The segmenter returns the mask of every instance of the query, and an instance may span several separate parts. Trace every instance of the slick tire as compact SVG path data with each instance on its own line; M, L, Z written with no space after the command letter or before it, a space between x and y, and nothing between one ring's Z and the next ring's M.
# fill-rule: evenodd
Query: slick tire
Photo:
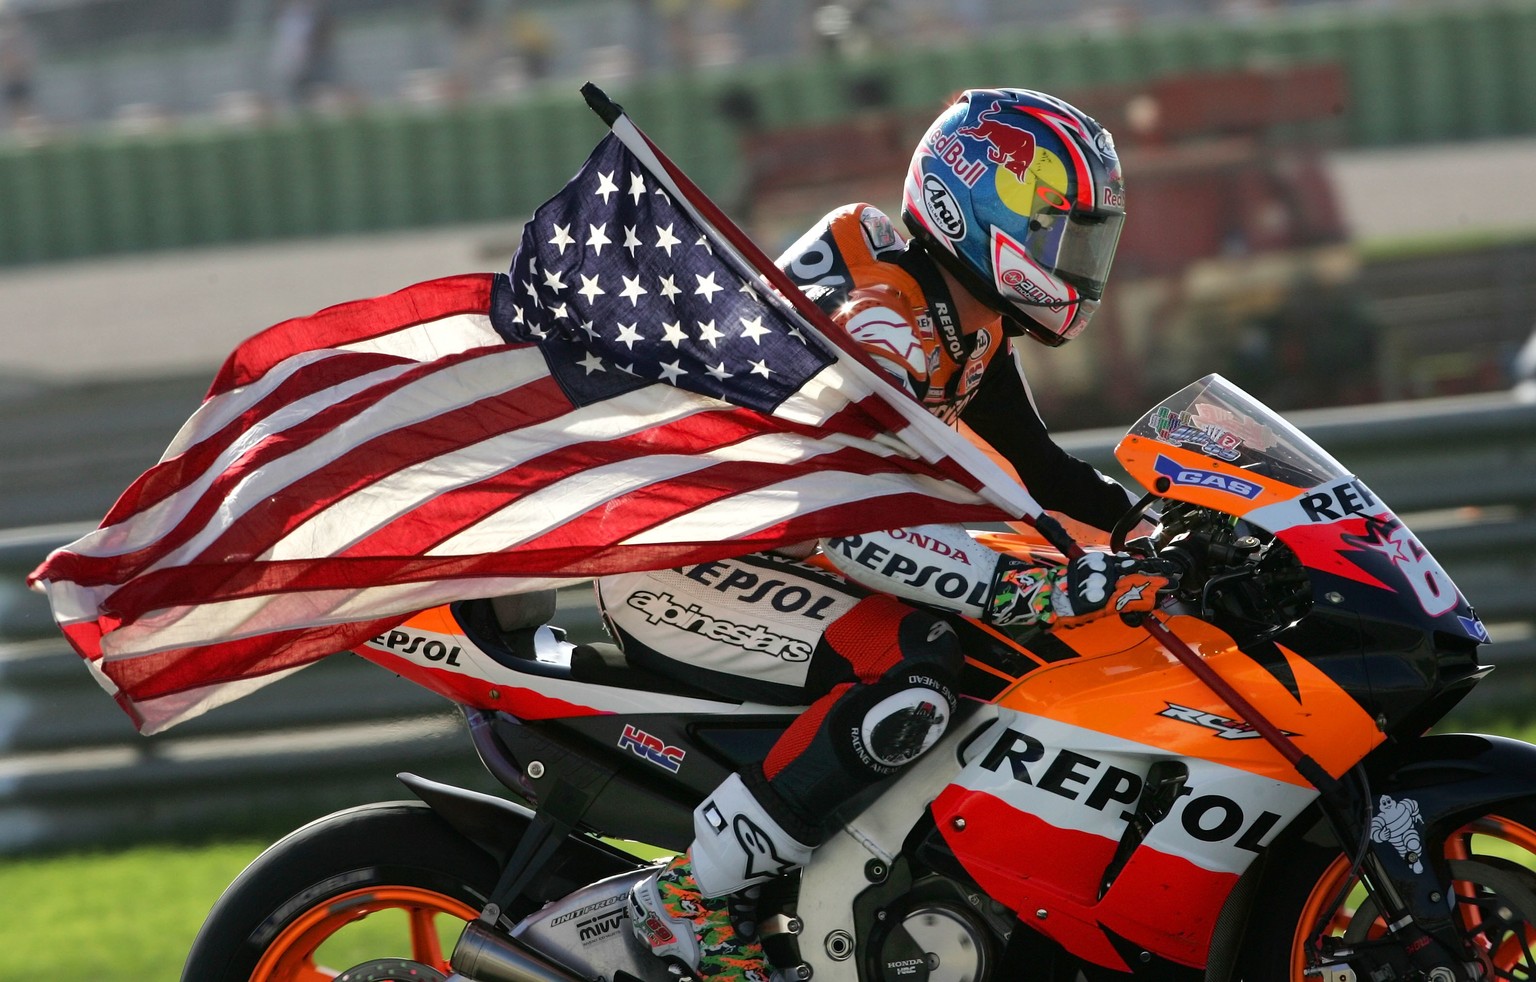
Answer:
M1337 914L1329 919L1329 905L1348 878L1349 863L1341 850L1294 838L1273 858L1256 895L1261 898L1251 916L1236 975L1245 982L1316 982L1316 976L1307 976L1304 944L1327 919L1328 934L1356 942L1385 933L1373 902L1355 890ZM1463 932L1472 946L1491 949L1499 977L1510 978L1534 972L1529 943L1536 935L1536 799L1523 799L1495 805L1440 841L1425 844L1446 856L1458 895L1508 912L1509 920L1498 923L1480 918L1477 905L1463 905L1471 912Z
M494 859L459 835L420 801L369 804L327 816L289 834L258 857L221 896L195 939L182 974L182 982L288 982L332 975L318 973L323 943L367 915L393 910L378 921L400 923L402 940L391 949L359 954L344 947L346 963L325 966L333 972L402 956L447 975L446 962L463 921L476 917L493 889L499 872Z

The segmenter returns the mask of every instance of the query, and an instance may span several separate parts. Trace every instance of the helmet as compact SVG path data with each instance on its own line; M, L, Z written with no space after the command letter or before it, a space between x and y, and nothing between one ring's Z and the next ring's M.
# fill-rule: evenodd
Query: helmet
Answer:
M1124 188L1118 158L1109 132L1075 107L1044 93L1020 89L968 90L930 126L913 156L905 181L902 216L912 234L977 297L1005 316L1012 326L1051 346L1059 346L1082 331L1098 307L1125 216Z

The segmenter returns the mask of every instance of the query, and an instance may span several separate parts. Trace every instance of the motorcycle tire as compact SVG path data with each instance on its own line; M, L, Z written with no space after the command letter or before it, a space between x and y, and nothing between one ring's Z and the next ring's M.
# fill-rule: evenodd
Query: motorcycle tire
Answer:
M260 855L220 897L193 943L182 976L183 982L295 982L339 978L445 978L451 973L446 962L464 922L478 917L500 873L493 858L454 831L420 801L369 804L329 815L287 835Z
M1501 803L1427 847L1440 850L1447 859L1457 895L1462 936L1492 962L1497 979L1532 978L1536 968L1536 866L1536 798ZM1340 849L1295 840L1273 862L1259 890L1260 906L1252 916L1237 975L1246 982L1316 982L1320 976L1307 974L1307 944L1320 931L1353 943L1384 936L1386 926L1362 888L1352 887L1344 902L1330 913L1331 905L1350 878L1350 862Z

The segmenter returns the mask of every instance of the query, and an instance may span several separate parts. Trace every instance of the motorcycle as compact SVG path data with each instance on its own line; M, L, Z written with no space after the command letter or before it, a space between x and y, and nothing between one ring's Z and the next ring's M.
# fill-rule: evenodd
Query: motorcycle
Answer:
M1488 633L1441 567L1383 501L1295 427L1217 375L1168 397L1131 427L1115 454L1147 493L1116 528L1111 547L1158 555L1180 573L1156 612L1142 623L1110 616L1076 629L997 628L953 616L967 655L963 704L942 741L900 775L849 805L810 865L763 888L758 927L778 979L808 982L967 982L1122 978L1310 982L1527 980L1536 970L1536 747L1492 735L1425 735L1488 671L1476 656ZM401 774L417 801L372 804L332 814L290 834L259 857L215 904L190 953L183 979L282 982L411 978L463 982L667 982L680 976L633 939L625 897L654 867L620 839L681 852L692 838L691 809L732 771L763 757L794 711L725 701L629 665L614 645L568 643L550 625L550 595L467 600L422 612L363 647L361 655L460 704L485 768L529 806ZM977 533L989 547L1058 563L1067 544L1027 531ZM1125 541L1155 504L1159 512L1152 537Z

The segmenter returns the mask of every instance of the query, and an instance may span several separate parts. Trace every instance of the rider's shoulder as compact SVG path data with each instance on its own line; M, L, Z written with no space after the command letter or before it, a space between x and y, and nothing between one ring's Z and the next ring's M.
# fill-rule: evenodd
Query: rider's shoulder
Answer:
M887 254L903 251L906 241L888 215L876 206L867 203L859 202L845 205L829 213L823 221L834 232L845 254L857 251L876 261Z

